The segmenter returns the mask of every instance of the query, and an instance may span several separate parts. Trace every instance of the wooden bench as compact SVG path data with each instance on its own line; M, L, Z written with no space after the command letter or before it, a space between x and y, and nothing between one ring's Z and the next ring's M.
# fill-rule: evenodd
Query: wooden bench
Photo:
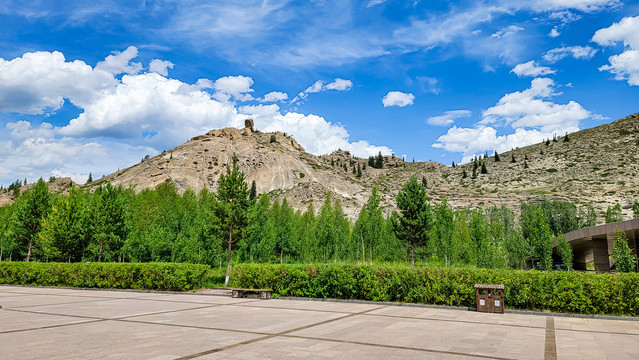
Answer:
M232 297L235 298L243 298L245 292L255 293L259 293L260 294L260 298L265 300L267 299L271 299L272 295L272 289L259 289L237 288L232 288Z

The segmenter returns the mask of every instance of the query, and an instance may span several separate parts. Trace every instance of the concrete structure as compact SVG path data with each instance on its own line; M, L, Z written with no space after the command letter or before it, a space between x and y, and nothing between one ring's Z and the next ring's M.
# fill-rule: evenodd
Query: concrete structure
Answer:
M586 270L586 263L594 261L595 270L599 272L609 272L614 265L609 255L612 254L614 239L614 233L617 229L625 231L628 239L629 247L636 252L639 241L639 218L630 220L585 228L573 231L565 234L566 239L573 249L574 258L573 262L575 270Z
M276 299L265 300L193 294L179 294L0 286L0 359L152 359L159 360L182 359L347 359L351 360L396 359L611 359L622 360L639 359L639 321L565 317L516 313L494 314L463 310L390 305L381 303L359 303Z

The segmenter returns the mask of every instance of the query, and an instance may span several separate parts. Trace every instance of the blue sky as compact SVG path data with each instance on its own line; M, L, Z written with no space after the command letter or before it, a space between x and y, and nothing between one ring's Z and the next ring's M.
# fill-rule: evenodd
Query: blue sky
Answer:
M8 1L0 3L0 184L6 185L16 180L65 175L83 183L90 172L97 177L134 164L147 154L154 155L211 129L229 126L242 127L244 118L253 117L259 130L289 132L311 153L324 154L342 148L362 157L381 152L423 161L460 162L486 151L504 151L611 121L639 111L639 2L616 0L402 1L398 0L334 1L99 1Z

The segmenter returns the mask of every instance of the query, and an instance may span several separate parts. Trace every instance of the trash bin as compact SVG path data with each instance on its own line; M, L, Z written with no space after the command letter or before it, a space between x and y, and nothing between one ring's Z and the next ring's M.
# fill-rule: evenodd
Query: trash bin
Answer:
M477 312L504 313L504 284L475 284L474 286L476 290L477 304Z

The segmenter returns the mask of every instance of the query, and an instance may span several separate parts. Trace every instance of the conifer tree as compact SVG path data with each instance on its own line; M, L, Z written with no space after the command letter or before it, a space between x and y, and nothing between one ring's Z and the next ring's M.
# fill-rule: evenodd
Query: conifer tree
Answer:
M18 249L25 258L25 261L30 261L35 252L39 247L40 243L39 238L43 219L47 216L50 211L50 196L48 188L45 182L40 178L36 184L30 189L26 191L16 202L9 229L10 233L15 237L17 243Z
M566 133L563 140L564 142L568 142L570 141L567 131Z
M411 252L411 265L414 269L415 259L415 249L426 244L433 224L433 218L430 206L426 199L426 189L418 183L416 178L412 177L403 187L396 197L397 205L400 211L400 215L394 225L395 232L399 240L406 242Z
M232 167L227 164L226 173L220 175L217 197L219 201L218 206L219 217L222 222L223 228L227 236L227 250L227 265L225 283L225 287L229 282L232 244L239 240L242 229L246 226L249 204L249 192L248 187L244 179L244 174L239 169L237 157L234 155L232 159Z
M484 162L482 162L481 171L480 170L481 174L487 174L488 172L486 166Z
M525 162L524 160L524 169L528 169L529 167L526 160Z
M253 201L254 200L255 200L257 196L256 183L254 179L251 184L251 186L249 196L249 200Z
M511 156L511 163L515 163L516 161L513 153Z
M467 178L467 173L465 169L463 169L462 173L462 177L463 179Z
M631 272L636 271L637 263L637 259L628 245L626 233L622 230L617 229L614 233L615 241L614 239L612 257L615 261L615 266L618 272Z
M91 184L93 181L92 173L90 171L90 173L86 182L87 184Z
M499 162L500 160L500 158L498 153L495 149L494 156L494 160L495 162Z

